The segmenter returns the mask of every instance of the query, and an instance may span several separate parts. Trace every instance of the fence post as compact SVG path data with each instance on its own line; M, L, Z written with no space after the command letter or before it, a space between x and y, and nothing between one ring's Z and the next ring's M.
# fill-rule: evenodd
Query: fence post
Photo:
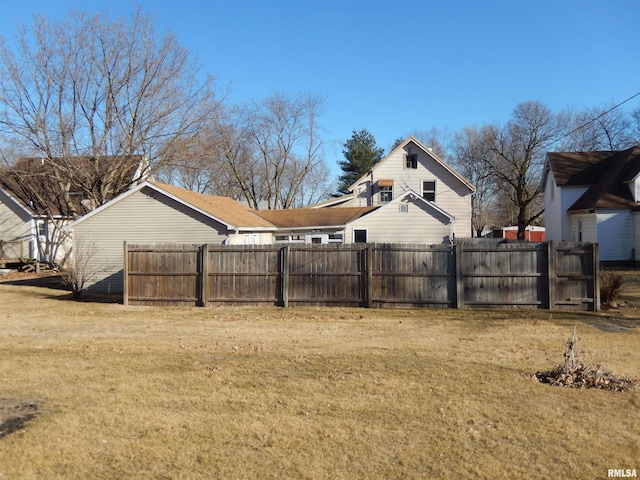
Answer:
M556 293L557 271L557 244L552 241L547 241L547 264L548 272L547 279L548 301L548 309L555 309L556 305Z
M369 244L368 244L365 251L366 259L365 267L366 271L366 295L365 304L367 308L371 308L373 304L373 247Z
M128 291L129 283L128 274L129 268L128 245L126 239L123 243L124 253L123 279L123 304L128 306Z
M286 244L282 249L281 273L282 285L281 287L282 291L282 306L286 309L289 305L289 267L289 263L290 245Z
M460 309L464 308L464 294L463 263L463 254L464 250L463 243L455 243L453 252L454 254L456 286L455 294L456 296L456 308Z
M208 306L208 295L209 287L208 289L209 277L209 248L208 244L205 244L200 247L200 261L201 267L200 276L199 295L201 306L206 307Z
M592 256L593 272L594 296L593 294L594 302L594 311L599 313L600 309L600 279L599 256L599 243L592 243Z

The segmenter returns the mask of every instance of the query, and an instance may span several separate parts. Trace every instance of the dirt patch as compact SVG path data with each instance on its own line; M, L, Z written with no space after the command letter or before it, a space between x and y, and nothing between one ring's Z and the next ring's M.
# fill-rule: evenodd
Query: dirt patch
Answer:
M35 418L39 411L39 405L37 401L12 398L0 398L0 439L19 430L23 430L28 422Z

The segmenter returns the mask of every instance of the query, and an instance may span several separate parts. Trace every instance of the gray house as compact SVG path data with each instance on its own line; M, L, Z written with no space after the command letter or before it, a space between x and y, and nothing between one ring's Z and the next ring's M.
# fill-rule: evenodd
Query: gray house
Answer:
M438 215L443 214L452 221L451 237L470 237L472 233L471 217L472 213L471 199L475 191L474 186L416 138L411 136L400 144L349 188L350 194L316 205L315 208L330 208L364 206L384 206L405 195L409 192L422 198L429 206L431 212L439 211ZM394 227L394 219L379 217L380 221L390 227ZM393 233L397 238L402 238L407 228L401 227ZM412 221L411 228L416 228L418 224ZM407 225L404 217L402 225ZM436 219L434 226L439 225Z
M389 243L451 243L454 234L455 218L422 196L410 190L383 205L359 207L289 209L285 210L252 210L246 205L227 197L220 197L193 192L175 186L146 181L69 225L73 233L73 255L78 259L89 261L93 275L88 285L92 291L120 294L123 290L124 242L135 244L180 243L243 245L285 243L304 243L317 244L366 242Z

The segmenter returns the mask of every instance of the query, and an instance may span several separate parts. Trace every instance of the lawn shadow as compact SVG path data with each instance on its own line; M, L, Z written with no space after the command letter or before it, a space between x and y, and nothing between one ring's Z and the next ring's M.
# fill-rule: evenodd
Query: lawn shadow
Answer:
M20 278L9 279L4 281L0 280L0 284L18 286L24 286L44 288L59 292L64 291L68 294L60 295L60 293L45 295L47 298L66 301L75 301L85 303L98 303L121 304L124 302L121 294L104 294L84 292L80 298L74 298L73 294L68 286L64 284L62 276L57 273L52 275L43 275Z

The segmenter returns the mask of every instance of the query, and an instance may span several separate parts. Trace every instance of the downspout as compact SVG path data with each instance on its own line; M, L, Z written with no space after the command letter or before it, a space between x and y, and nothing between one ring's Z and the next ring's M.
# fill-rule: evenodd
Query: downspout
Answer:
M454 228L456 219L453 217L450 223L450 243L453 244L455 243L455 235Z
M222 243L225 245L230 245L231 243L231 238L234 238L238 236L239 234L239 228L237 227L235 227L234 232L232 235L228 235L224 242Z

